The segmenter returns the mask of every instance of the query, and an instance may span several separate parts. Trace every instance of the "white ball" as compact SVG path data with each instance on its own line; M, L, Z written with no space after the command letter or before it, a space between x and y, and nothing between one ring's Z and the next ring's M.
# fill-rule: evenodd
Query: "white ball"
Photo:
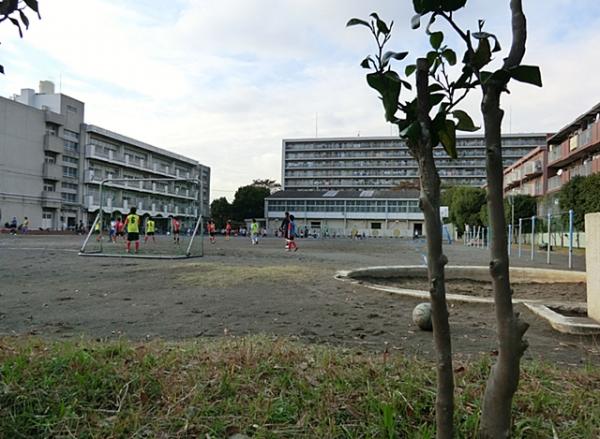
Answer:
M412 320L420 329L428 331L432 331L432 317L431 304L428 302L419 304L413 309L412 316Z

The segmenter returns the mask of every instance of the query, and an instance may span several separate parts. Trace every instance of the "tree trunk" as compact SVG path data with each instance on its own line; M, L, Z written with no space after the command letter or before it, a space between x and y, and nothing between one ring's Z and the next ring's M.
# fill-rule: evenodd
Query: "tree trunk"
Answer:
M500 104L501 85L491 84L485 88L481 107L484 120L486 149L486 162L489 218L492 234L490 271L492 279L499 347L499 354L487 382L484 396L479 434L481 438L508 438L511 434L511 416L512 398L518 387L520 360L527 347L527 342L522 338L529 325L519 319L513 310L512 291L510 285L506 225L503 201L503 169L501 143L501 125L503 114Z
M427 262L432 312L433 334L436 352L437 385L436 402L436 438L441 439L450 439L453 435L453 410L454 406L453 395L454 386L453 377L451 341L445 290L445 278L444 271L447 260L442 248L442 225L440 215L440 179L435 165L430 133L431 121L429 114L430 107L428 99L428 66L426 59L417 59L417 79L418 120L421 126L421 144L412 150L418 162L420 173L420 205L424 214L428 254Z

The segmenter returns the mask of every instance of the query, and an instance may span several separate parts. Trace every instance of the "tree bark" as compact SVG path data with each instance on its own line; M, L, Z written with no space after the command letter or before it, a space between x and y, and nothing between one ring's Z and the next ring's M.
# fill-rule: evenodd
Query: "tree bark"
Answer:
M520 361L528 343L522 338L529 325L521 320L513 308L509 274L508 246L503 201L503 168L501 142L501 127L503 112L500 107L500 97L506 83L491 81L484 88L481 109L484 121L486 149L486 164L489 218L492 232L490 272L492 279L499 347L497 360L492 369L485 389L479 433L480 438L507 438L511 436L512 419L511 414L512 400L518 386L520 370ZM520 64L525 53L526 31L526 20L522 10L522 0L510 0L513 39L509 55L504 61L504 68L508 69Z
M504 112L499 107L501 88L491 84L485 91L482 104L485 130L487 183L488 187L488 204L490 224L492 232L490 272L492 280L499 345L497 363L493 366L485 389L480 427L480 438L508 438L511 434L511 416L512 398L518 387L520 366L520 360L527 347L527 342L522 338L528 327L527 323L523 322L513 310L512 297L512 290L510 286L506 225L503 201L503 172L501 142L501 124Z
M436 353L437 386L436 401L436 439L450 439L453 435L453 412L454 406L453 393L454 389L451 340L445 289L445 267L447 260L442 248L442 225L440 215L440 179L435 164L433 154L433 147L430 134L431 120L429 116L428 65L426 59L418 59L416 72L418 112L418 118L421 129L421 143L417 148L413 148L413 153L418 162L420 173L420 205L424 214L428 254L427 262L432 312L433 334Z

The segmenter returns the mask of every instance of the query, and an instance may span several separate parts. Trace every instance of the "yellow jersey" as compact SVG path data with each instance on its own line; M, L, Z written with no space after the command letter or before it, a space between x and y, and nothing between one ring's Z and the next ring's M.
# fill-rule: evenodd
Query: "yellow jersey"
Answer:
M152 220L148 220L146 226L146 227L147 232L151 232L149 233L155 232L155 222Z
M139 216L136 214L129 214L126 219L127 223L127 232L130 233L139 233Z

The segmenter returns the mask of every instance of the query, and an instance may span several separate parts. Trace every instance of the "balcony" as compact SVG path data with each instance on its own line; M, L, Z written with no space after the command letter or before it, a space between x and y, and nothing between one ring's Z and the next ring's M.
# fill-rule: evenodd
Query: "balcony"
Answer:
M561 176L557 175L548 179L548 192L557 190L561 188L562 184Z
M53 111L47 110L45 112L45 121L51 123L58 125L64 125L66 121L66 116L62 114L51 112Z
M62 178L63 172L62 167L56 164L48 163L44 163L43 168L43 178L51 180L61 180Z
M190 173L181 173L172 166L171 167L158 163L153 163L151 164L142 159L137 159L128 155L116 154L111 151L107 155L93 144L88 144L86 147L86 157L96 159L142 171L151 172L164 176L174 178L189 178Z
M177 190L163 184L158 184L154 182L131 179L132 180L123 180L112 182L105 182L104 187L110 186L111 187L152 194L158 194L167 196L192 200L196 200L197 196L197 191L188 189L176 191ZM100 184L104 179L93 173L88 170L85 173L85 183L90 184Z
M42 207L47 208L60 208L62 201L60 194L56 192L42 191Z
M44 137L44 150L59 154L63 152L64 148L64 143L62 139L54 135L47 133Z
M561 144L559 145L551 145L551 149L548 153L548 162L551 163L563 158L563 145Z

